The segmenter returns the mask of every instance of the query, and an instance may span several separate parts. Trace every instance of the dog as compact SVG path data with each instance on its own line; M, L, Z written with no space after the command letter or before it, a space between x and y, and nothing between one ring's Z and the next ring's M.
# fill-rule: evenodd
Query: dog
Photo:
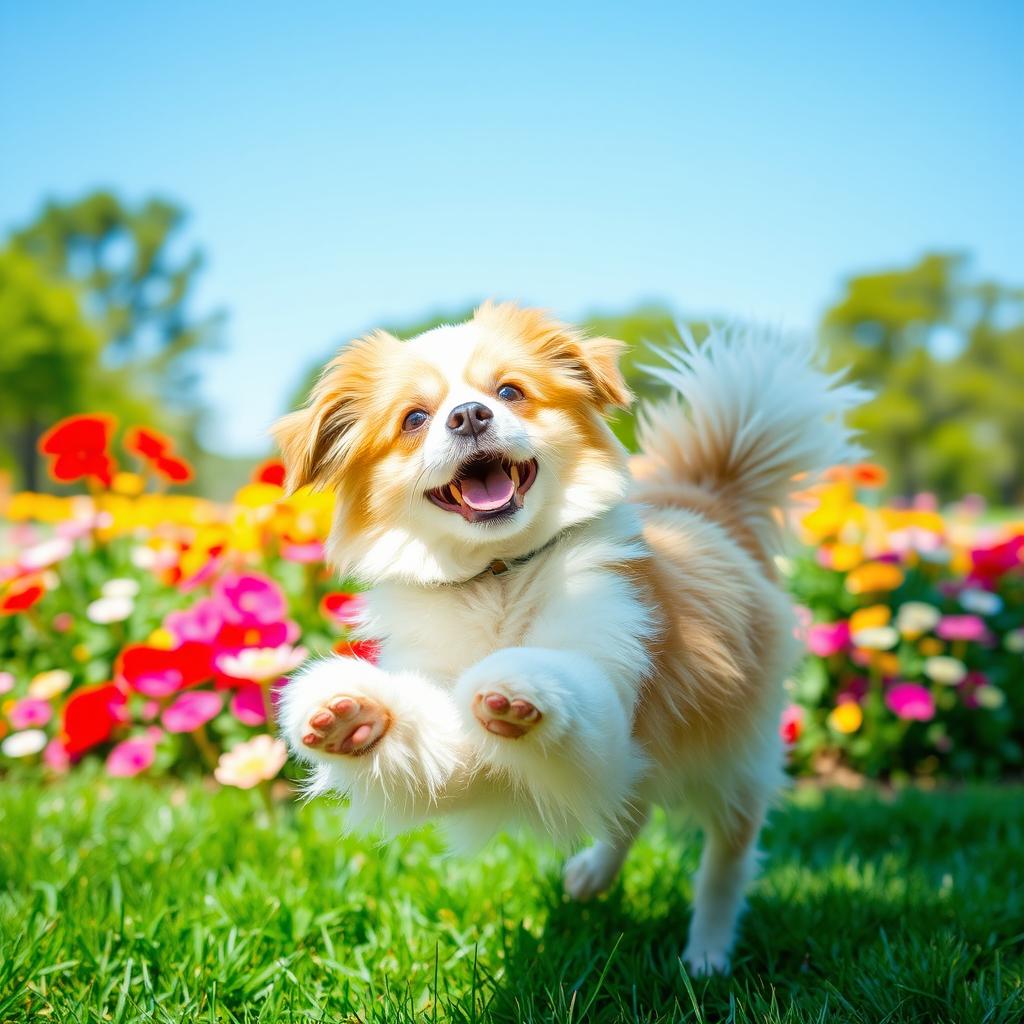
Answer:
M323 371L306 407L283 418L274 427L291 487L329 488L338 496L327 556L334 567L370 587L363 634L382 639L379 662L337 657L312 663L283 689L281 729L296 757L311 766L309 790L347 792L349 827L396 833L434 817L444 820L454 842L469 845L519 821L561 842L586 834L597 839L564 866L564 890L581 901L610 887L653 804L685 807L696 816L705 836L684 960L692 974L727 971L765 813L784 780L784 752L779 732L784 680L799 655L791 604L775 576L784 512L798 481L859 454L843 417L862 397L857 387L817 368L810 343L769 331L734 329L670 350L655 373L671 396L640 411L639 454L630 457L607 425L609 411L629 408L633 399L618 365L623 343L583 333L539 310L488 301L466 323L435 328L405 342L380 331L348 344Z

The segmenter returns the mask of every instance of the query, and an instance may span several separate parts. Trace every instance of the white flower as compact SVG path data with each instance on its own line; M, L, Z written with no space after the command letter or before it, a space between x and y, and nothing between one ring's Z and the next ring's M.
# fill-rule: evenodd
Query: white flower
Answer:
M7 756L13 758L19 758L33 755L43 750L47 743L47 734L41 729L29 729L9 735L0 745L0 750Z
M907 602L900 607L897 613L896 623L901 633L907 636L915 637L927 632L934 628L941 618L941 612L935 606L922 602Z
M854 645L863 649L882 651L889 650L896 646L899 640L899 633L892 626L878 626L863 629L855 633L852 638Z
M86 614L90 621L99 624L109 624L123 621L130 617L134 609L134 603L129 597L102 597L87 605Z
M282 741L265 734L261 734L246 742L236 745L232 750L221 755L214 773L216 778L221 784L247 789L275 777L287 759L287 749Z
M18 560L22 569L32 571L38 571L56 564L71 554L73 547L72 541L62 537L54 537L28 548L22 552Z
M49 700L66 691L71 686L72 678L70 673L62 669L55 669L39 673L29 682L28 695L34 699Z
M245 648L234 654L225 654L217 657L217 666L227 675L237 679L246 679L257 682L266 682L287 674L303 663L309 654L305 648L284 644L275 648Z
M1005 695L1001 690L994 686L986 684L977 688L974 692L974 696L979 705L990 710L994 710L1002 707L1005 702Z
M113 578L102 585L101 590L103 597L110 598L126 598L130 599L137 596L140 589L140 585L136 580L128 578Z
M959 599L960 603L965 610L981 615L996 615L1003 609L1003 602L999 595L982 589L965 589L960 595Z
M1016 629L1006 634L1004 641L1004 645L1006 649L1012 653L1024 653L1024 629Z
M923 668L925 675L936 683L953 686L958 684L966 677L967 669L963 662L956 658L945 656L934 656L926 659Z

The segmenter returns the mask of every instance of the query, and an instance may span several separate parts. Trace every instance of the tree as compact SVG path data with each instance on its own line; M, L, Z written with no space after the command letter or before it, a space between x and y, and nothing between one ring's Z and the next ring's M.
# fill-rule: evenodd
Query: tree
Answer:
M1024 291L970 278L970 263L961 253L929 254L910 267L854 277L845 283L845 294L823 319L822 333L836 367L849 366L852 376L875 390L877 396L854 415L853 424L863 431L866 444L890 472L894 488L909 494L926 487L949 499L972 490L1008 504L1021 500L1024 477L1018 450L1024 434Z
M128 393L121 371L104 369L100 360L103 343L100 335L84 316L75 288L49 280L36 263L22 252L9 248L0 252L0 395L0 430L10 439L9 450L21 468L25 486L35 489L38 485L36 442L45 427L65 415L101 408L122 416L145 418L145 407Z
M104 364L127 371L139 387L159 398L167 412L179 416L179 428L192 432L198 412L196 356L213 345L222 319L218 314L196 317L191 310L192 294L204 259L196 248L177 256L186 217L182 209L160 198L151 198L133 206L102 190L68 203L48 202L36 220L13 235L13 245L37 261L50 276L76 284L82 293L85 312L93 320L104 342Z

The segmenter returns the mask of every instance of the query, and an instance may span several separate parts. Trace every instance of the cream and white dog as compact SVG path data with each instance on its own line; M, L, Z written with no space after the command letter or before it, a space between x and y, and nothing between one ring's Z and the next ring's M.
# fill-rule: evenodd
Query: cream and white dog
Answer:
M652 803L686 806L706 831L685 961L694 972L726 970L766 808L784 778L778 727L785 677L797 657L790 603L774 577L781 514L796 480L854 454L842 417L860 398L859 390L815 369L809 345L770 332L734 331L676 350L656 373L674 391L671 400L641 412L640 455L630 459L604 422L607 411L632 401L618 367L621 342L588 336L536 310L487 303L467 323L437 328L405 342L380 332L347 345L323 372L307 406L275 426L292 488L308 484L333 490L339 499L328 551L333 565L370 586L365 634L384 640L378 665L346 657L315 662L284 689L281 728L296 756L312 766L311 788L349 793L349 825L395 832L438 815L463 842L523 821L558 839L590 833L597 842L568 860L563 880L568 894L583 900L611 885Z

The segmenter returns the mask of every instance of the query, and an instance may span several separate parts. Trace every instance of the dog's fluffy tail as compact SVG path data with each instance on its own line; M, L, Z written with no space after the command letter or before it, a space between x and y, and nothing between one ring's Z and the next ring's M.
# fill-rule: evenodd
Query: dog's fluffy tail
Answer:
M757 534L764 554L771 554L779 546L779 512L788 506L792 493L829 466L855 459L863 454L844 421L845 414L869 396L857 385L843 382L843 374L828 374L816 364L813 340L768 329L735 327L713 333L699 346L687 332L680 347L661 353L667 366L646 368L673 390L672 398L641 410L639 436L644 459L660 484L712 492L729 511Z

